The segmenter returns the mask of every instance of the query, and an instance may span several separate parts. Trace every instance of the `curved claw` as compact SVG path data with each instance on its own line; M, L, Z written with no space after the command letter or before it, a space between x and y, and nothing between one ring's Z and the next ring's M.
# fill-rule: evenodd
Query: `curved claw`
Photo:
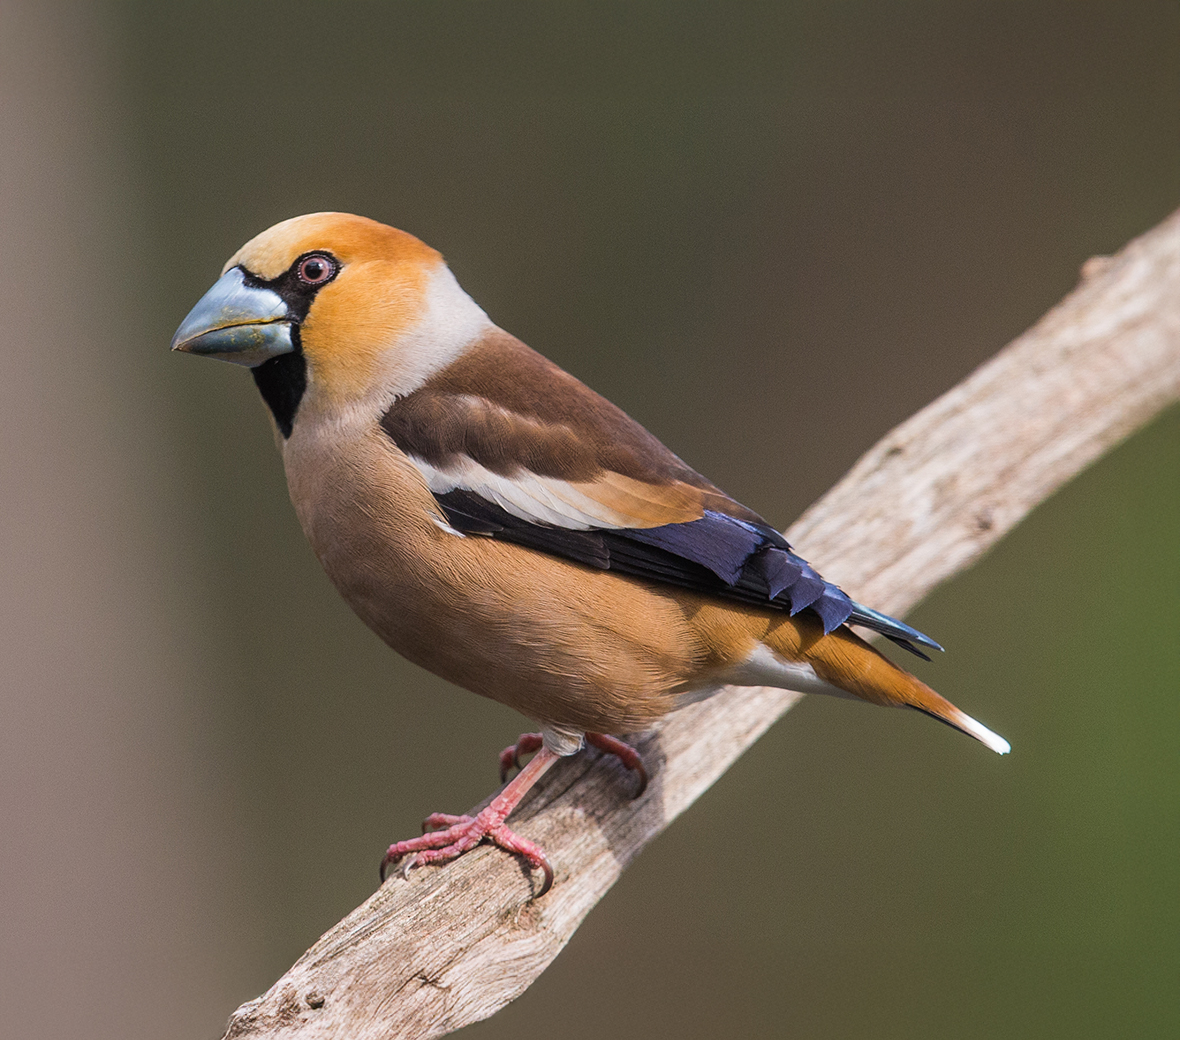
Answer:
M638 775L638 786L631 796L631 800L636 800L644 794L647 788L649 781L648 774L642 760L637 759L635 765L628 767Z
M641 757L635 749L626 743L614 737L605 734L588 732L585 735L586 743L605 753L616 756L625 767L636 774L639 779L638 787L631 797L637 799L642 796L648 786L649 778Z
M551 888L554 882L554 871L546 856L542 853L539 857L540 862L536 865L542 869L545 875L545 879L540 889L533 898L538 899L544 896Z

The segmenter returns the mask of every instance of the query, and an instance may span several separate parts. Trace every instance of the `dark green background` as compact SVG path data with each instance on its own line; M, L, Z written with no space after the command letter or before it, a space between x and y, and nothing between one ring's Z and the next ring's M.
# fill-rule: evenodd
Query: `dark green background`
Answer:
M102 4L8 4L0 26L5 94L0 195L9 278L4 351L7 724L0 753L7 930L0 930L0 991L14 1036L216 1036L231 1008L267 987L319 934L372 891L380 852L432 810L462 811L495 786L495 755L524 721L401 662L355 619L326 582L294 521L264 410L246 373L166 353L170 333L239 244L277 220L314 209L350 209L406 228L437 247L491 317L616 401L726 490L784 527L889 428L958 381L1070 290L1086 257L1114 250L1180 205L1180 10L1175 3ZM634 864L539 983L471 1037L521 1036L1046 1037L1168 1036L1180 1029L1180 413L1173 409L1055 496L971 572L938 591L911 618L950 650L919 674L1014 744L1006 760L917 716L829 700L805 700Z

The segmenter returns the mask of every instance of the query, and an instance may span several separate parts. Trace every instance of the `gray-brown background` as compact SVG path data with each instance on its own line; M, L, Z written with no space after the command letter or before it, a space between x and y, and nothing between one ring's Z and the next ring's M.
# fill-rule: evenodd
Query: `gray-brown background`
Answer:
M312 209L349 209L408 228L439 248L493 318L618 402L729 491L784 527L886 430L966 374L1069 290L1085 257L1114 249L1180 204L1180 12L1175 3L513 4L51 4L0 3L0 709L0 1032L12 1037L214 1037L234 1005L264 989L318 934L371 891L381 850L431 810L463 810L495 785L495 756L523 720L402 663L354 619L325 581L293 520L263 408L246 373L166 353L170 333L237 245L276 220ZM981 564L923 604L913 619L950 649L920 674L1014 743L1006 760L914 715L812 698L792 713L636 863L542 980L519 1002L469 1035L888 1037L1172 1036L1180 1023L1180 596L1180 415L1174 409L1057 495Z

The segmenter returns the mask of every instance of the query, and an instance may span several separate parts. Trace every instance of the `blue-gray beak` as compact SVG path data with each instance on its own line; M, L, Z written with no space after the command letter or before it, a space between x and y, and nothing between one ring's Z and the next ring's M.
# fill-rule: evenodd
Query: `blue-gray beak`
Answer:
M254 368L275 356L295 351L291 330L293 320L283 299L273 290L247 285L241 268L235 267L225 273L194 307L178 328L172 340L171 349L214 358Z

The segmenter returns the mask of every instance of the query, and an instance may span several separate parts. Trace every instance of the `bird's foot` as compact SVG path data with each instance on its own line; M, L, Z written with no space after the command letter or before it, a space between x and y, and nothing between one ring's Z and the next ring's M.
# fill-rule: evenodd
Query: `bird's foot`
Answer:
M543 850L536 844L519 836L504 825L504 821L543 773L558 760L558 755L540 746L539 752L509 784L476 816L434 813L423 822L423 836L395 843L389 847L381 863L380 876L383 883L390 866L403 860L402 872L405 877L413 867L447 862L470 850L482 841L487 840L512 853L523 856L530 866L544 871L545 879L538 896L544 895L553 884L554 873Z
M414 867L448 862L473 848L485 839L511 853L522 856L532 868L542 870L545 878L537 897L544 895L553 884L554 872L542 848L535 843L516 834L502 823L504 816L493 803L475 816L434 813L424 821L424 834L420 837L398 842L390 846L382 862L381 877L383 882L390 866L402 859L401 872L405 878Z
M614 737L602 733L586 732L585 739L587 744L605 753L616 756L626 768L636 773L638 777L638 787L631 798L639 798L644 792L648 783L648 775L638 752L633 747ZM521 768L520 756L537 751L544 745L542 735L538 733L526 733L520 735L516 744L508 746L499 755L501 782L505 781L511 768Z

